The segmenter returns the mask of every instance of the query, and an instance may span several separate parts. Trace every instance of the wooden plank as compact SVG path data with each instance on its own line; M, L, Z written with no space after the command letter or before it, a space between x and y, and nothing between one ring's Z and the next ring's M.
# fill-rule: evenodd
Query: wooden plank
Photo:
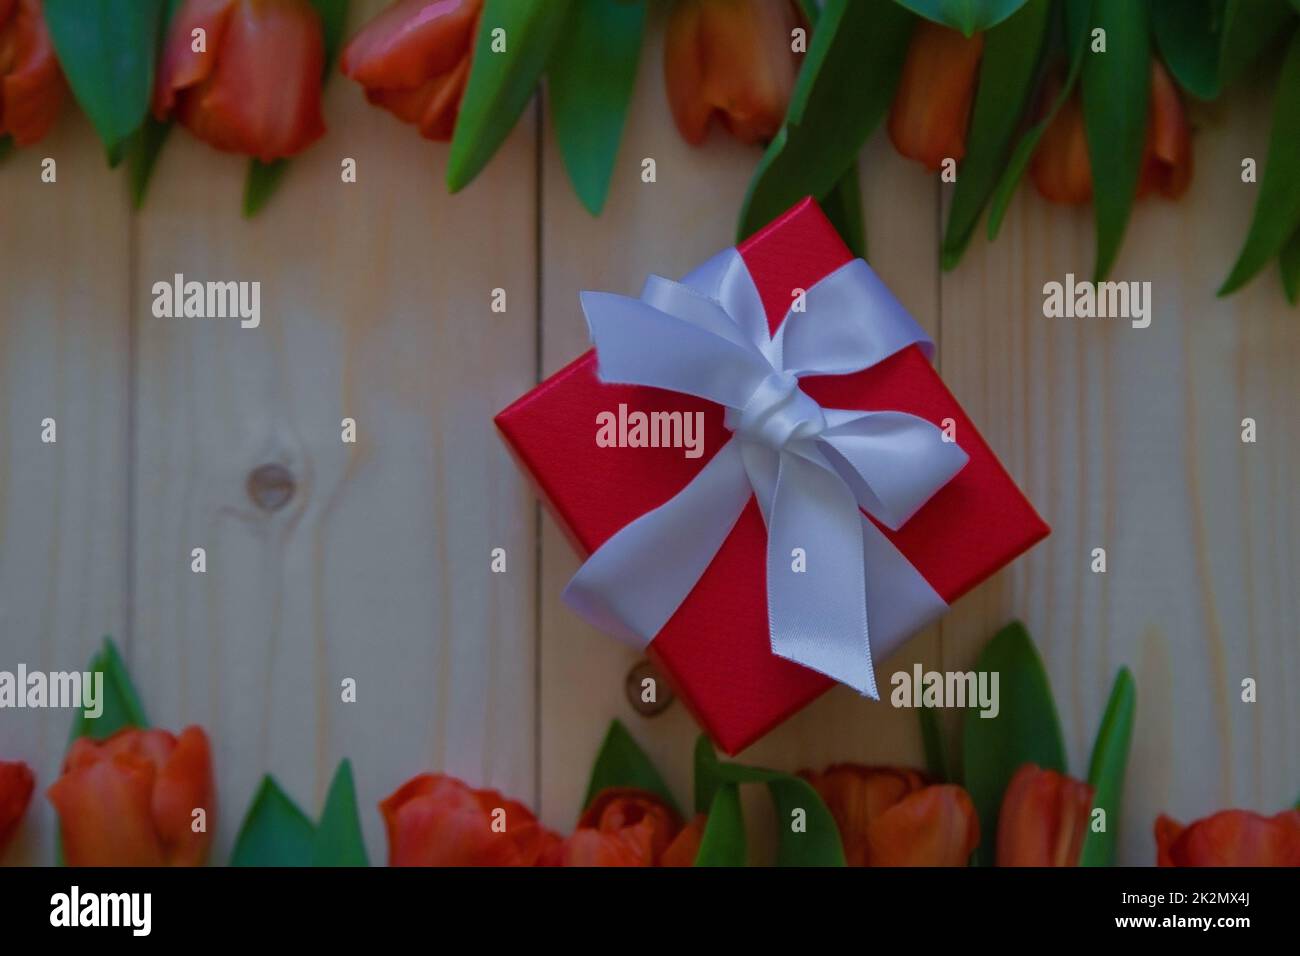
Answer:
M552 373L589 347L577 295L583 288L637 294L648 272L678 276L734 241L735 218L759 151L737 144L716 130L701 149L685 145L673 127L663 88L661 14L652 14L634 99L608 205L599 220L589 216L574 197L549 129L543 158L542 283L543 373ZM680 703L653 719L638 716L627 701L623 679L640 656L583 624L558 598L579 561L548 515L542 519L540 695L541 719L541 812L550 826L569 828L579 812L587 772L610 718L622 719L655 760L684 802L690 794L692 745L699 730ZM935 261L937 193L932 183L913 178L882 135L864 153L864 202L875 267L922 323L937 327L938 290L935 269L917 264ZM846 688L836 688L748 750L741 759L787 769L822 765L836 760L920 764L921 748L916 715L862 699ZM885 665L889 672L922 659L930 668L938 665L938 635L933 629L913 641ZM641 182L641 161L647 156L656 159L657 183ZM763 800L747 800L750 814L770 813ZM761 841L755 852L761 859L771 848Z
M0 168L0 648L0 669L13 671L20 662L35 670L83 670L105 634L114 634L129 651L126 633L128 421L130 223L121 178L106 168L102 151L88 123L70 106L47 140L12 155ZM74 714L67 710L6 710L0 721L0 760L25 760L37 775L37 793L4 863L45 865L53 861L56 819L42 792L58 775ZM41 161L48 156L57 162L57 182L41 182ZM55 418L57 442L43 445L41 421Z
M1063 721L1072 772L1082 777L1111 680L1121 664L1136 673L1138 714L1125 798L1120 862L1154 863L1152 824L1162 810L1187 820L1237 805L1272 813L1294 801L1300 776L1294 684L1300 673L1295 627L1300 507L1288 490L1300 450L1294 425L1294 375L1300 344L1274 272L1226 301L1213 296L1244 238L1256 187L1240 183L1242 154L1262 158L1268 125L1268 99L1248 94L1233 98L1195 138L1197 169L1191 192L1177 205L1154 199L1139 204L1112 279L1152 281L1155 318L1145 330L1117 320L1044 318L1042 286L1071 272L1087 279L1093 262L1090 213L1047 206L1027 187L1012 207L1002 237L992 246L977 238L960 269L944 277L942 361L946 380L1054 530L1048 541L959 603L942 625L946 659L967 667L994 629L1014 615L1024 618L1046 659ZM1258 445L1241 444L1241 419L1249 415L1261 423ZM1091 549L1107 548L1107 574L1090 572ZM1259 703L1241 702L1241 680L1259 681Z
M172 277L262 282L262 326L244 330L233 320L155 319L144 306L133 315L139 345L135 448L135 670L160 724L201 723L213 737L221 808L215 860L224 861L259 777L269 771L314 815L338 760L350 756L355 767L362 821L373 863L387 859L377 802L419 771L442 770L530 801L534 796L534 504L489 424L494 413L531 385L535 374L535 123L529 113L478 182L454 198L443 187L447 149L367 104L358 86L336 78L327 93L328 137L294 162L279 194L254 222L239 217L244 161L215 153L181 132L168 144L140 230L137 290ZM297 490L282 511L260 511L245 492L248 473L266 462L284 465L296 476ZM507 574L488 572L493 547L507 549ZM191 573L191 548L207 548L207 574ZM356 158L359 182L341 183L342 158ZM369 0L354 11L354 28L385 5ZM341 702L341 680L357 680L357 703ZM356 444L340 440L345 416L357 421ZM496 288L506 290L506 313L489 310Z

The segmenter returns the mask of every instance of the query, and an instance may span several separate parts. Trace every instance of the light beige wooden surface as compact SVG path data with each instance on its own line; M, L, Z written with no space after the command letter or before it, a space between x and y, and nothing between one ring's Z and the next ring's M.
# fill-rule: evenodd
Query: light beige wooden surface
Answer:
M0 169L0 667L82 668L102 633L117 634L153 721L164 727L200 722L213 737L220 802L215 860L223 863L259 776L269 770L314 814L338 758L352 758L372 862L386 859L376 802L418 771L443 770L529 801L557 829L572 826L595 749L611 717L623 719L687 799L694 726L679 703L654 719L632 713L622 683L637 656L581 624L558 599L576 560L549 518L541 515L489 423L494 412L586 348L578 290L637 291L646 273L679 274L729 242L755 153L715 134L701 150L682 144L667 117L657 25L653 25L607 211L593 220L573 197L540 107L533 106L483 177L458 197L441 187L446 151L367 105L351 83L332 81L326 102L331 134L298 162L270 208L252 224L238 217L243 164L176 134L164 155L146 211L134 215L81 117L67 116L51 140ZM977 237L959 270L940 276L936 251L945 188L877 136L861 157L871 263L937 340L942 375L1055 531L1051 539L973 593L883 667L966 667L995 628L1018 615L1035 635L1054 682L1073 770L1081 775L1114 669L1126 663L1138 678L1138 719L1120 844L1124 863L1152 862L1151 820L1163 809L1190 818L1230 805L1273 811L1300 794L1297 615L1300 442L1295 424L1300 328L1269 274L1226 302L1212 298L1246 228L1254 189L1239 182L1240 156L1264 154L1268 103L1243 95L1197 134L1194 190L1182 203L1140 205L1114 277L1155 283L1153 326L1042 317L1042 283L1091 270L1092 236L1087 214L1048 207L1026 190L994 246ZM836 689L754 746L743 758L789 770L841 760L920 764L916 716ZM149 288L177 271L196 279L261 280L263 324L152 318ZM67 712L0 713L0 759L27 759L48 786L67 738ZM288 506L268 515L244 491L249 470L266 462L288 466L299 484ZM54 815L40 798L6 863L51 859ZM59 184L40 186L37 155L58 157ZM58 445L39 443L40 418L58 418ZM1240 418L1259 421L1259 444L1240 444ZM509 573L488 573L491 548L507 548ZM1088 572L1091 548L1107 548L1108 574ZM1259 703L1240 703L1241 678L1259 680ZM190 573L191 548L207 548L207 574ZM358 160L359 183L340 183L342 158ZM358 443L340 442L341 418L357 419ZM758 829L768 812L758 792L746 801ZM341 703L342 678L358 679L358 703ZM641 158L656 158L658 182L640 181ZM506 289L508 312L490 312L492 289Z

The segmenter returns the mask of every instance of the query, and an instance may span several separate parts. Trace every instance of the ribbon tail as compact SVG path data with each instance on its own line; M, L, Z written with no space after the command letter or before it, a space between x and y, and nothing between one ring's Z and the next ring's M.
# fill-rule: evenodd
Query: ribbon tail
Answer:
M867 600L864 587L866 572L861 518L854 494L831 467L789 452L783 453L768 521L767 590L770 641L773 653L845 683L869 697L878 699L869 635Z
M639 650L649 644L674 614L707 569L748 502L751 492L737 442L726 443L685 488L664 504L640 516L604 542L579 569L562 594L564 601L588 623Z

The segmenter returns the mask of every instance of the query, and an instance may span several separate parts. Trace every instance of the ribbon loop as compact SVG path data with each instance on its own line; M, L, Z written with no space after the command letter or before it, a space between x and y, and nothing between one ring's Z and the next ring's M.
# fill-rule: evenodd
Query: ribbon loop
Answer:
M945 606L933 589L861 512L860 508L893 530L901 526L964 466L968 457L931 422L901 412L824 409L798 385L803 375L839 375L860 371L915 343L932 354L930 341L865 263L856 259L827 276L805 293L806 312L788 314L774 337L768 335L761 297L740 254L730 249L704 264L681 283L651 276L640 299L584 291L581 298L604 381L658 387L701 397L723 405L733 437L676 496L617 531L589 557L565 590L565 598L587 621L641 648L655 638L704 574L753 494L757 497L768 532L766 575L769 633L773 653L833 677L872 697L878 697L871 654L877 641L887 646Z

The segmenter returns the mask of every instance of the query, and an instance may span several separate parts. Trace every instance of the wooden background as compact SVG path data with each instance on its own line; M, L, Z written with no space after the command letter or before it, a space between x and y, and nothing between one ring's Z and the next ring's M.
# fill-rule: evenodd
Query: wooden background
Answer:
M491 425L492 414L587 347L576 293L586 287L636 294L647 271L678 275L729 242L756 153L716 133L702 150L683 145L667 116L658 25L652 29L606 213L592 220L573 197L540 106L532 106L483 177L454 198L442 186L447 151L368 105L355 85L335 80L326 94L330 135L296 162L274 203L253 223L239 218L244 163L177 133L165 150L146 209L135 214L83 118L70 109L47 142L9 158L0 182L0 668L83 669L104 633L116 636L156 725L202 724L213 740L220 804L213 861L224 862L259 777L268 770L314 816L339 758L353 759L372 862L387 859L377 802L415 773L439 769L526 800L555 828L572 826L596 747L611 717L622 718L686 797L695 727L679 703L654 719L635 715L623 687L635 655L582 625L558 600L577 559L537 506ZM1225 302L1212 295L1244 236L1256 187L1240 183L1240 158L1265 154L1269 99L1249 90L1198 122L1195 185L1183 202L1140 205L1113 277L1154 282L1153 325L1042 317L1042 283L1092 269L1090 214L1048 206L1023 189L995 246L978 236L956 272L940 274L936 254L947 189L876 136L861 157L871 263L937 341L942 375L1051 526L1052 537L966 598L883 667L964 668L1006 619L1025 619L1050 668L1074 773L1082 775L1113 673L1126 663L1138 678L1138 716L1122 820L1121 861L1153 863L1152 819L1162 810L1187 819L1233 805L1274 813L1300 794L1300 647L1297 640L1300 314L1286 307L1273 271ZM744 753L745 760L791 769L842 760L920 764L916 717L838 688ZM262 281L262 328L244 331L235 320L154 319L150 287L178 272L195 279ZM56 775L72 718L66 710L0 712L0 758L29 761L42 791ZM39 794L6 863L51 861L56 818ZM298 489L282 511L260 511L246 495L246 475L265 462L289 467ZM488 573L491 548L507 548L509 573ZM756 829L770 813L757 793L746 799ZM58 159L58 184L40 183L42 157ZM1108 573L1089 572L1091 548L1107 548ZM1257 419L1259 443L1241 444L1240 420ZM357 159L359 182L340 183L341 158ZM341 418L357 419L359 442L340 443ZM40 443L42 418L57 419L58 444ZM191 548L207 548L207 574L190 572ZM358 680L358 703L340 702L342 678ZM655 157L659 181L641 183L640 160ZM1258 703L1240 702L1244 677L1258 680ZM509 296L505 315L488 308L496 287ZM364 0L354 24L384 5Z

